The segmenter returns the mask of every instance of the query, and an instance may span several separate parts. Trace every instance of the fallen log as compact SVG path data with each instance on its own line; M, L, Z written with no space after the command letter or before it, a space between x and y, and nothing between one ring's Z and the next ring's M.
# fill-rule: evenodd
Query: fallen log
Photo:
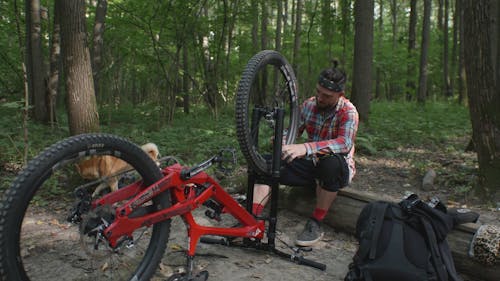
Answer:
M500 269L498 265L494 266L490 266L484 265L474 260L468 256L469 249L473 236L479 227L479 224L468 223L459 226L450 233L447 237L450 246L457 271L462 275L467 276L467 280L473 280L496 281L500 280ZM340 191L336 200L332 206L324 222L328 225L332 226L335 230L345 232L350 234L354 234L357 219L362 209L368 202L380 200L396 202L396 200L389 198L382 198L378 197L374 194L349 189L345 189ZM280 207L288 209L305 216L310 216L313 210L315 200L315 196L309 189L299 188L283 188L280 193Z

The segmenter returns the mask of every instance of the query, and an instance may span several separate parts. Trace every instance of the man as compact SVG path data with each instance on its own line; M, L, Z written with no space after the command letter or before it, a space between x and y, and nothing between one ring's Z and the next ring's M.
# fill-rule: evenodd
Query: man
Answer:
M295 186L309 186L316 189L316 206L311 216L306 223L303 232L299 234L295 244L302 246L310 246L321 240L323 235L320 225L337 195L338 190L348 185L355 174L354 156L354 143L358 126L358 113L355 107L344 95L344 91L347 75L337 68L337 62L333 61L334 66L324 70L320 73L316 87L316 95L306 100L303 104L301 110L301 121L299 129L299 137L305 130L308 134L307 142L299 144L284 145L282 149L282 158L285 163L280 172L280 184ZM260 215L269 198L270 189L269 185L256 184L254 189L253 214Z

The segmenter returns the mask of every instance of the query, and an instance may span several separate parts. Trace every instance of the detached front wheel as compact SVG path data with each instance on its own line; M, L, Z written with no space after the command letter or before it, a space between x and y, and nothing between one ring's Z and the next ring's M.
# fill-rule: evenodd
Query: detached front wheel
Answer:
M236 131L239 144L243 154L247 161L248 165L258 173L270 176L272 167L272 141L276 124L276 119L275 115L276 109L284 109L284 128L286 132L284 144L291 144L295 142L299 123L299 111L297 85L296 77L291 66L285 58L278 52L270 50L264 50L252 57L247 64L239 83L236 98Z

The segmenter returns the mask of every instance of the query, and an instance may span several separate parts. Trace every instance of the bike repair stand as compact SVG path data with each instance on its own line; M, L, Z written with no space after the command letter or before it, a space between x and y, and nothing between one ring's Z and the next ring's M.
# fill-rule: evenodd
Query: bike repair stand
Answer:
M294 254L289 254L277 249L275 241L276 237L276 231L278 207L279 187L282 147L284 120L284 109L280 108L274 108L274 114L275 126L272 158L271 163L271 173L266 175L256 173L252 168L248 167L248 176L247 197L246 208L249 213L252 213L254 186L256 182L270 186L271 190L271 200L270 211L268 219L267 243L251 241L246 238L245 243L250 247L271 252L279 256L290 260L299 264L311 266L322 270L326 270L326 265L310 260L304 258L300 253L301 250L305 250L305 248L295 247L290 247ZM254 109L252 116L252 124L251 128L257 128L262 115L259 109ZM254 142L257 142L258 136L254 135Z
M243 244L239 243L234 243L230 240L226 239L217 239L201 237L200 242L211 244L218 244L228 246L236 246L246 248L251 248L270 252L296 263L313 267L323 270L326 270L326 265L307 259L300 255L300 251L307 251L303 248L297 247L289 247L293 252L293 254L286 253L276 248L276 231L278 207L279 187L281 160L284 117L284 109L279 108L275 108L272 115L275 125L272 158L269 163L271 168L269 173L257 173L249 166L248 171L246 208L249 213L252 213L254 186L257 183L265 184L271 187L271 198L270 213L268 218L258 218L268 220L267 235L267 242L263 242L259 240L245 238ZM191 275L194 269L193 262L193 257L188 257L187 268L189 274L175 274L167 280L170 281L205 281L208 277L208 271L203 271L194 276ZM256 133L252 135L255 146L258 146L258 127L261 118L266 117L269 113L267 109L255 108L252 113L251 131Z

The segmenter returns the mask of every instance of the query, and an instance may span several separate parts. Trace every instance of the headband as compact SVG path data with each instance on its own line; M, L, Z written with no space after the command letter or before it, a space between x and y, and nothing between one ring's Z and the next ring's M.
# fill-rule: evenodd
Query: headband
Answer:
M345 80L343 79L342 78L341 83L336 83L327 79L320 75L318 80L318 84L327 89L336 92L342 92L344 89L344 85L342 82Z

